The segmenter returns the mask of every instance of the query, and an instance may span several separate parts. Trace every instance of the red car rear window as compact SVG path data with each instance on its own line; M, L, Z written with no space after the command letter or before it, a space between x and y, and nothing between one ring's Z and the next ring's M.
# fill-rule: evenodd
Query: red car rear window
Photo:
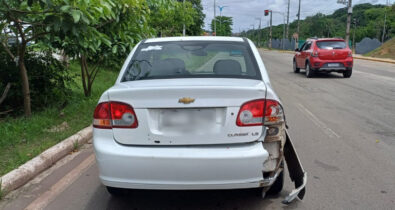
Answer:
M346 47L346 43L343 41L319 41L315 44L317 44L318 48L323 49L345 49Z

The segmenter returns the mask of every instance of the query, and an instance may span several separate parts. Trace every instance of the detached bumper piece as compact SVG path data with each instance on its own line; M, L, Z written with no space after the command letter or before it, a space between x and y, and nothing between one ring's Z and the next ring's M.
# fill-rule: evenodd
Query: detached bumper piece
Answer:
M291 180L295 183L295 188L282 202L283 204L287 204L291 203L297 196L301 201L304 197L305 193L305 187L307 180L307 174L304 170L299 159L295 149L289 135L287 130L286 132L286 142L284 146L284 154L285 160L287 164L288 169Z

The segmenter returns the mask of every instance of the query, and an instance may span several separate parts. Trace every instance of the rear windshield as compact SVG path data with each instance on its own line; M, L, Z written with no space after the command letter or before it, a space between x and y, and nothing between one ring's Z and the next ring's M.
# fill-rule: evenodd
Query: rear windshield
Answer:
M180 78L238 78L255 79L260 80L261 78L256 62L248 45L241 42L225 42L203 41L181 41L179 42L171 42L145 43L140 45L136 51L123 76L122 81L129 81L149 79Z
M318 48L323 49L345 49L346 47L346 43L343 41L321 41L317 42L317 44Z

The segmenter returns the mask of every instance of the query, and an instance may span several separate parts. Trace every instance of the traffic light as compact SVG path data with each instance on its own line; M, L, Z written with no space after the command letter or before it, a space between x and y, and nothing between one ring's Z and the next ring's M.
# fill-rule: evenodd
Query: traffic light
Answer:
M264 15L267 16L269 15L269 10L264 10Z

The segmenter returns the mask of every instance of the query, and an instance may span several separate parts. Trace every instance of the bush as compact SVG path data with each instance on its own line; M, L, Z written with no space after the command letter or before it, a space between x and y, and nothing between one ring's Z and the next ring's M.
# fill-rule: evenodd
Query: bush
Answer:
M61 106L68 102L67 100L71 93L71 89L66 84L71 82L72 78L63 64L53 57L51 53L35 52L27 52L25 62L28 74L30 86L30 95L32 103L32 110L41 110L49 106ZM9 110L13 110L11 114L15 115L20 114L23 110L23 98L21 81L18 67L3 50L0 50L0 95L3 92L7 83L11 83L11 88L4 102L0 106L0 112Z

